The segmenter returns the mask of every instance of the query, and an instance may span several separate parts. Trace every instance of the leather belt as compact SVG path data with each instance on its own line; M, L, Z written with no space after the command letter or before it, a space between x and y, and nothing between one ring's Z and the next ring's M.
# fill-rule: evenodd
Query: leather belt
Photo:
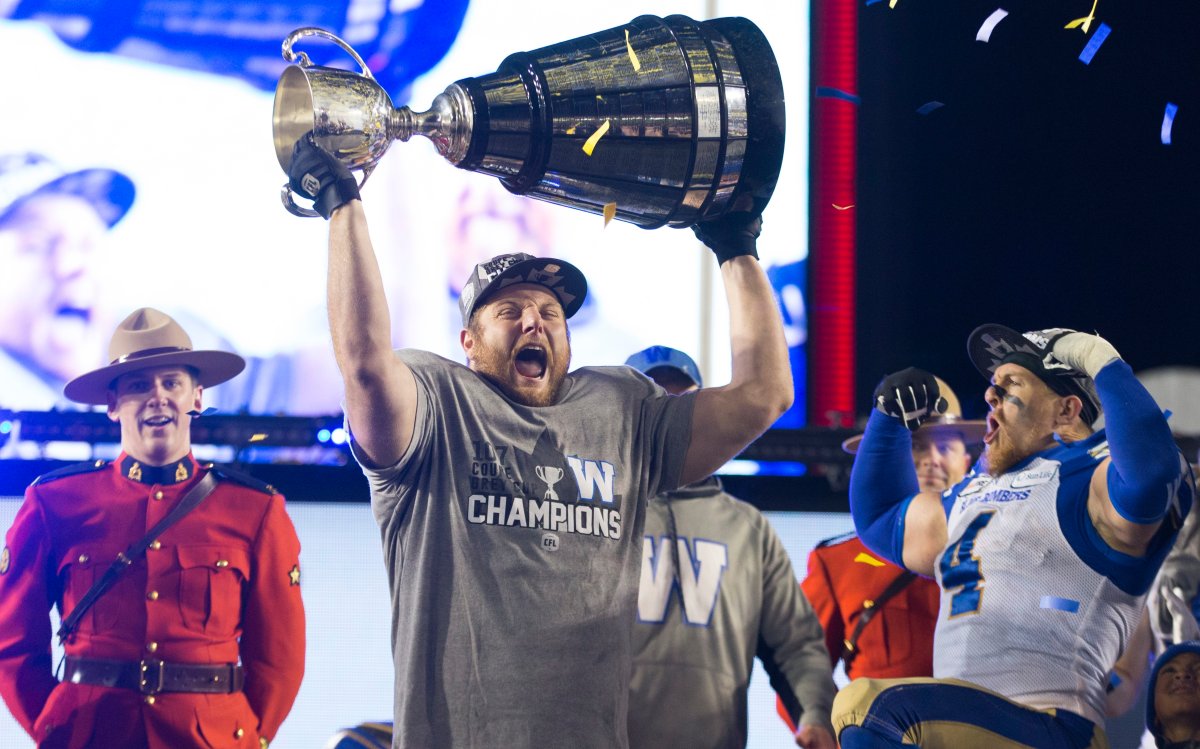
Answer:
M155 658L138 662L66 657L64 681L68 682L129 689L148 695L164 692L229 693L241 691L244 680L243 666L237 664L206 665L166 663Z

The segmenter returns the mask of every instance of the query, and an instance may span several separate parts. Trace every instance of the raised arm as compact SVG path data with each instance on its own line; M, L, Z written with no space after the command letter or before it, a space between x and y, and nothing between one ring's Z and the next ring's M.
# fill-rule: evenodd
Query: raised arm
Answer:
M938 555L947 541L946 515L938 494L920 492L912 459L910 430L918 428L922 420L939 410L941 404L938 386L931 374L918 369L910 368L886 377L875 390L875 404L851 471L850 505L857 532L868 547L893 563L920 574L932 576Z
M1144 553L1188 476L1188 468L1177 448L1162 411L1110 344L1100 336L1069 331L1052 342L1053 356L1093 378L1105 416L1110 458L1099 465L1093 475L1088 502L1089 513L1100 536L1114 549L1137 556Z
M794 394L781 316L772 288L758 261L755 246L761 220L742 214L732 214L715 222L696 227L696 234L717 254L729 308L732 361L731 383L721 387L704 388L696 396L691 432L693 436L685 459L682 480L685 484L707 477L770 427L792 404Z
M411 370L393 353L391 341L391 323L382 277L368 232L365 214L354 179L344 165L306 137L298 141L289 174L293 190L314 200L314 207L330 221L327 300L334 354L345 385L346 412L360 456L375 467L393 466L405 452L413 435L416 411L416 384Z

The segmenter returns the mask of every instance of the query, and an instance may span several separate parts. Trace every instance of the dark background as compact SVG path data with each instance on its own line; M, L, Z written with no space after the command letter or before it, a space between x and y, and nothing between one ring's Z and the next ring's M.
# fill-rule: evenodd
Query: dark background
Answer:
M940 374L959 393L967 416L982 414L983 381L966 359L965 338L979 323L996 322L1021 330L1062 327L1098 332L1112 342L1136 371L1165 364L1200 365L1197 300L1200 272L1196 236L1200 165L1200 4L1179 0L1129 1L1099 0L1089 34L1062 27L1089 12L1092 0L1002 2L1009 15L996 26L989 43L975 41L976 32L998 2L900 0L892 10L884 0L859 9L858 329L857 410L865 413L876 382L888 372L914 364ZM1088 66L1077 58L1102 21L1113 29ZM1166 102L1177 104L1171 146L1160 143L1160 131ZM934 99L946 105L924 116L915 110Z

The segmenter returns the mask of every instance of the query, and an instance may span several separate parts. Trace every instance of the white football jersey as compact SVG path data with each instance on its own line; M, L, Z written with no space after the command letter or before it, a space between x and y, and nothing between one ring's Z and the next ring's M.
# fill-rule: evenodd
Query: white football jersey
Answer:
M1185 481L1172 497L1173 507L1145 557L1133 557L1113 550L1099 537L1087 513L1088 486L1096 466L1109 454L1102 430L1083 441L1054 447L1029 458L997 478L976 470L943 497L948 513L948 543L935 570L942 596L935 638L934 676L967 680L1035 709L1066 709L1102 725L1107 674L1125 648L1142 609L1145 595L1191 501Z

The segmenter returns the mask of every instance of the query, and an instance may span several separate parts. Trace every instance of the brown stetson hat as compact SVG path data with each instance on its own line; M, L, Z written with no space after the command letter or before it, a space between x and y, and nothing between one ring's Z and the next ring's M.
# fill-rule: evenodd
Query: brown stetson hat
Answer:
M149 307L137 309L121 322L112 336L109 348L110 364L79 376L67 383L64 389L65 396L75 402L92 405L106 405L107 393L115 379L124 374L143 369L175 365L187 366L196 370L199 385L209 387L225 382L240 373L245 367L244 358L230 352L211 350L194 351L189 336L175 320L161 311Z
M986 430L986 423L981 420L963 420L961 413L961 404L956 395L946 382L935 376L941 395L947 402L947 409L945 413L925 421L917 431L933 437L940 433L961 436L966 447L981 442ZM842 444L843 451L852 454L856 454L863 437L861 433L845 440Z

